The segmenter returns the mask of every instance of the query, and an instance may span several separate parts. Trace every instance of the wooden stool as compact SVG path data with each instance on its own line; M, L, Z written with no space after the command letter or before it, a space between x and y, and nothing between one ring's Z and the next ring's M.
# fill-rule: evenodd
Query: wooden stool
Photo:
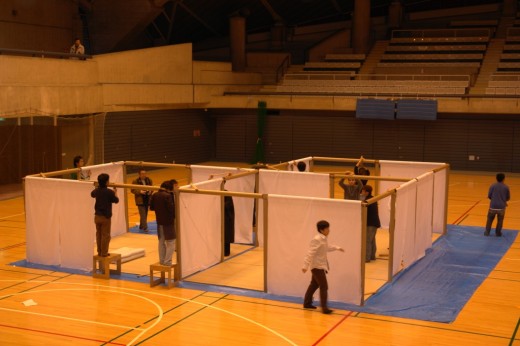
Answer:
M160 284L161 283L166 283L165 280L165 274L167 273L168 276L167 281L168 279L167 284L168 288L170 288L174 286L174 282L173 271L176 265L174 264L170 266L161 265L158 261L157 263L151 264L150 267L150 287L153 287ZM161 277L157 279L154 280L154 272L159 272L161 273Z
M111 272L120 276L121 272L121 254L109 254L109 256L103 257L97 255L93 256L93 277L98 278L109 279ZM110 270L110 264L115 262L118 269L114 270Z

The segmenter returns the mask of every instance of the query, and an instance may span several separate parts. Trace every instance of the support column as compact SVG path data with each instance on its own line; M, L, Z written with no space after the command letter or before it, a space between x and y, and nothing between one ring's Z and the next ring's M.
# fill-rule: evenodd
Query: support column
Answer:
M370 40L371 18L370 16L371 2L370 0L355 0L354 14L352 28L352 46L354 54L364 54L368 53Z
M285 45L285 39L286 35L285 32L285 26L283 22L277 21L271 28L271 48L276 49L274 50L282 49Z
M246 21L245 17L241 16L231 16L230 19L230 47L231 51L232 71L244 71L246 66L246 52L245 48L246 42Z
M503 4L502 13L503 16L512 17L516 17L517 9L518 5L517 4L517 0L503 0Z
M388 14L387 24L389 29L393 29L400 28L401 26L403 13L403 8L402 4L400 0L393 0L389 7Z

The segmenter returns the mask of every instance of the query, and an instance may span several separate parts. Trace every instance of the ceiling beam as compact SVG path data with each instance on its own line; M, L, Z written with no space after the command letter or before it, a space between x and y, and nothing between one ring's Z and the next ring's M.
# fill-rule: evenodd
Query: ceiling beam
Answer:
M183 2L183 0L182 0L175 2L180 6L193 17L198 21L205 27L212 32L217 36L222 36L219 32L212 27L204 20L200 17L194 12L186 5Z
M271 15L274 21L277 22L285 22L283 18L275 11L271 5L268 0L260 0L260 1L262 4L268 11Z

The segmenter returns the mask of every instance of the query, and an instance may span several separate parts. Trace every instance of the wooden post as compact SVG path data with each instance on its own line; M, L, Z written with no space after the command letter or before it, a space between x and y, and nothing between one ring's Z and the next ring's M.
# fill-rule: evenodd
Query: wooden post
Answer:
M268 199L268 195L264 195L262 196L263 202L263 215L264 237L264 249L263 256L264 262L263 266L264 272L264 292L267 292L267 286L268 282L267 275L267 266L268 260L267 262L268 256L267 257L268 249Z
M361 241L362 239L361 250L361 283L360 281L361 287L361 296L360 305L363 306L365 301L364 297L365 293L365 269L366 265L365 261L366 255L367 230L367 203L361 203L362 209L361 216L362 234Z
M396 208L395 210L396 198L396 191L395 189L391 196L391 202L390 206L391 208L390 212L389 229L389 247L388 270L388 275L387 282L392 282L393 278L393 263L395 259L393 249L394 249L395 231L395 214Z

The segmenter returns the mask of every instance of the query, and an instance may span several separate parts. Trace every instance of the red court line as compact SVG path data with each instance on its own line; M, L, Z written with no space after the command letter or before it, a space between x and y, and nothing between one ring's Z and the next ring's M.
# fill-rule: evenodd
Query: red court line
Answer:
M52 332L26 328L11 326L0 324L0 327L4 327L9 328L21 330L34 332L46 334L59 336L76 339L80 340L84 340L98 342L106 344L115 345L119 345L124 346L125 344L118 343L114 343L109 341L94 339L64 334Z
M26 245L26 242L21 243L12 245L2 248L0 248L0 251L6 250L21 246Z
M350 317L353 312L351 311L346 315L335 325L328 331L323 335L314 343L311 345L313 346L317 345L327 336L343 322L349 317Z
M482 201L480 200L478 201L465 212L457 219L453 222L452 223L452 224L456 224L477 205Z

